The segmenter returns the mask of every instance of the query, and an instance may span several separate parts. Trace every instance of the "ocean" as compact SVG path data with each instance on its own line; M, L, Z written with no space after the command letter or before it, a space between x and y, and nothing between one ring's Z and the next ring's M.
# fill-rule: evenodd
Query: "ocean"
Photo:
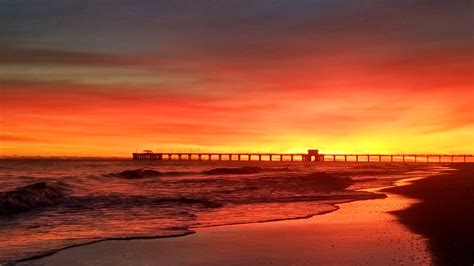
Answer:
M253 162L197 161L143 161L121 160L0 160L0 263L19 260L47 254L63 248L109 239L124 239L179 236L193 233L193 228L245 223L250 223L305 218L334 211L339 208L336 204L350 201L383 198L385 194L368 192L367 188L387 186L402 178L421 177L438 173L448 168L439 164L363 163Z

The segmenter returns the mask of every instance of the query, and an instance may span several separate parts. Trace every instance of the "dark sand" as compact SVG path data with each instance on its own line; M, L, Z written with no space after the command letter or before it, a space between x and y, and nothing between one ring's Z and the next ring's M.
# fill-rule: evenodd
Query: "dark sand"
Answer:
M414 204L408 208L391 212L398 217L400 221L414 232L420 234L428 239L429 247L436 263L442 265L474 265L474 163L466 163L464 164L453 164L452 167L458 169L450 173L414 181L412 185L389 188L383 191L399 194L420 200L420 202Z

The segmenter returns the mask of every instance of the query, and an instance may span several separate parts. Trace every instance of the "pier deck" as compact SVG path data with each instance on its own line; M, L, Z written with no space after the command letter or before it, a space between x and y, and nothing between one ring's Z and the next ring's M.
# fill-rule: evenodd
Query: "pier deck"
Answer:
M204 160L213 161L287 161L291 162L295 161L312 162L338 161L347 162L474 162L473 154L351 154L322 154L315 150L309 150L308 153L222 153L192 152L165 152L167 153L160 152L156 153L149 150L140 153L132 153L133 160L184 160L188 161L195 160L200 161Z

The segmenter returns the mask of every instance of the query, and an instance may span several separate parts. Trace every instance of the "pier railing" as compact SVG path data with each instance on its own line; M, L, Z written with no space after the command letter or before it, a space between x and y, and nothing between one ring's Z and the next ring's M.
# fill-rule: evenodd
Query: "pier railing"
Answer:
M321 154L314 150L304 153L194 153L172 152L164 153L163 152L155 153L148 150L146 152L140 153L132 153L133 160L179 160L192 161L194 160L201 161L205 160L210 161L287 161L292 162L296 161L313 162L326 162L330 161L334 162L338 161L343 162L474 162L473 154Z

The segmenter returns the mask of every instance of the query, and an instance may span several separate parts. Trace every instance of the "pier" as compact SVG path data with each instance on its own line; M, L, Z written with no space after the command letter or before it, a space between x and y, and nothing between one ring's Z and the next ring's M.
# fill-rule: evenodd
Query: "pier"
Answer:
M305 153L219 153L197 152L154 152L150 150L146 150L140 153L132 153L133 160L173 160L196 161L263 161L308 162L406 162L423 162L427 163L434 162L474 162L473 154L325 154L319 153L319 151L312 149Z

